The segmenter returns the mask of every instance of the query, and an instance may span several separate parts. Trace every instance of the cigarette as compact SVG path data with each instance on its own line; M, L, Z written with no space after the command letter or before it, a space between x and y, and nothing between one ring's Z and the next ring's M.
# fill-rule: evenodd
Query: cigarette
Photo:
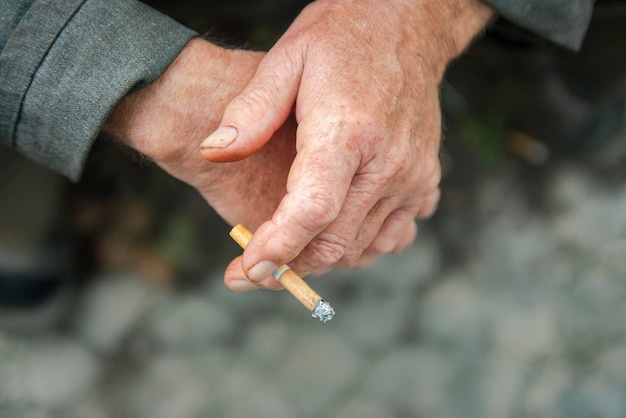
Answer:
M317 318L324 323L332 319L335 313L334 309L315 292L307 283L285 264L279 267L272 275L275 279L305 307L311 312L313 318ZM231 231L229 235L244 249L245 249L253 234L242 225L236 225Z

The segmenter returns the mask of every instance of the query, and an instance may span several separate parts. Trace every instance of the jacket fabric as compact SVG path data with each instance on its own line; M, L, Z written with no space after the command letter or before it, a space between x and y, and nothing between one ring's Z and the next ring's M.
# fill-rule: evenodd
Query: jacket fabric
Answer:
M78 179L91 146L111 110L125 95L148 84L157 79L196 33L166 16L135 0L1 0L0 5L0 143L14 148L31 159L74 180ZM485 0L503 16L540 35L569 48L579 48L591 16L593 0Z
M591 18L595 0L483 0L483 2L490 5L503 17L539 36L565 47L575 50L580 48Z
M0 143L13 147L29 158L75 180L79 177L88 152L109 113L122 97L132 90L148 84L160 76L195 33L166 16L137 1L121 0L2 0L0 6Z

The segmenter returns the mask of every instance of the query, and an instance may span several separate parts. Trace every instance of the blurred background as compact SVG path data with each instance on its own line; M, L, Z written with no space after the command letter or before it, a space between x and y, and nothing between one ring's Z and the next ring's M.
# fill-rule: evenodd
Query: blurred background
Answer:
M0 417L128 418L257 417L405 418L418 417L568 417L626 417L626 58L626 6L620 2L600 1L582 51L576 54L545 43L501 20L449 69L442 91L444 123L442 203L436 217L420 225L418 241L403 254L384 256L372 267L362 271L337 271L309 282L337 309L334 321L319 324L289 294L264 291L232 295L222 285L222 271L239 249L228 237L229 228L194 191L104 137L97 142L83 179L75 185L0 148L0 396ZM147 2L183 23L224 44L267 50L307 2L286 0L212 2L211 1Z

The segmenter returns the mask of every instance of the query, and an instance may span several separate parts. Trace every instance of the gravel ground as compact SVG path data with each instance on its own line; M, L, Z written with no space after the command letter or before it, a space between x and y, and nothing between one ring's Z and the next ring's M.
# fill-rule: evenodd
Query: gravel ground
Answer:
M516 188L515 179L505 175L485 181L477 196L476 232L464 260L450 265L443 259L436 227L423 224L419 241L404 254L384 257L367 271L339 271L311 283L337 309L336 319L324 325L316 321L288 294L262 291L233 295L222 287L219 265L203 281L181 290L153 284L134 274L112 273L93 278L79 295L68 326L31 333L0 332L0 417L117 417L336 417L626 417L626 196L626 184L610 186L579 168L564 166L546 181L547 209L538 214ZM439 221L449 228L455 219ZM224 238L222 246L234 245Z

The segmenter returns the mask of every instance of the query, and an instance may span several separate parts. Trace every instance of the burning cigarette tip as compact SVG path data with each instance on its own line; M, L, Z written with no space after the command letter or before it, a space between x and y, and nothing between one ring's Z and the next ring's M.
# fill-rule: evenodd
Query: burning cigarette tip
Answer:
M272 274L275 279L305 307L312 313L312 317L317 318L324 323L332 319L335 313L334 309L326 302L312 289L308 285L303 279L290 269L287 265L283 265ZM241 247L245 249L252 236L251 232L241 225L237 225L231 230L230 235Z
M321 299L314 308L312 312L312 318L318 318L321 322L325 323L333 318L335 314L334 310L330 304L322 299Z

